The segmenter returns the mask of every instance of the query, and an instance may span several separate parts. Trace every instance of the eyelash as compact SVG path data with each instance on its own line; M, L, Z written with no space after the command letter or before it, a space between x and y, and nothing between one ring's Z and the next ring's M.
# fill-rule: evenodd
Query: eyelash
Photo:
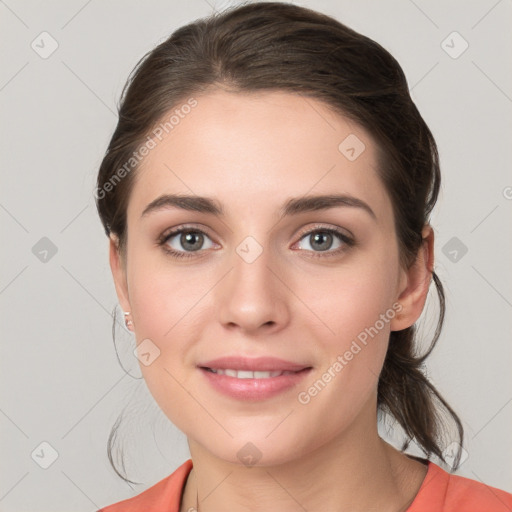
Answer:
M344 233L334 228L328 228L320 226L315 226L314 228L302 234L299 241L308 236L318 232L332 234L345 245L333 251L328 250L324 251L314 251L308 257L333 257L355 246L356 244L355 240L348 236ZM201 229L189 227L179 227L172 231L164 234L158 239L158 245L168 254L172 257L177 259L184 258L191 258L195 256L194 253L198 253L202 251L176 251L167 247L167 242L176 235L184 233L199 233L208 237L208 234Z

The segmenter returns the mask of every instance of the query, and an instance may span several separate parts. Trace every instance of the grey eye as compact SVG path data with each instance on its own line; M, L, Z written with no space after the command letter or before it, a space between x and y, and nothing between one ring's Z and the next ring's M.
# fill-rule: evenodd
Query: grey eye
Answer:
M179 252L192 252L204 249L210 248L214 245L206 234L196 230L188 230L175 233L169 237L166 243L171 246L171 248ZM206 241L209 241L210 245L204 246Z

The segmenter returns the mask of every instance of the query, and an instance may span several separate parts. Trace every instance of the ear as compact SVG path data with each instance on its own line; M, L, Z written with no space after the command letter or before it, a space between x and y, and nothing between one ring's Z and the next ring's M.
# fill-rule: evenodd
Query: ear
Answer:
M110 235L109 250L109 259L117 296L121 308L126 312L131 311L131 306L130 306L126 274L126 263L123 258L119 248L119 239L114 235Z
M398 292L399 294L397 301L403 307L391 321L391 331L398 331L412 326L421 315L425 304L432 277L434 261L434 233L432 227L427 224L422 231L422 244L419 248L415 262L411 265L409 269L402 270Z

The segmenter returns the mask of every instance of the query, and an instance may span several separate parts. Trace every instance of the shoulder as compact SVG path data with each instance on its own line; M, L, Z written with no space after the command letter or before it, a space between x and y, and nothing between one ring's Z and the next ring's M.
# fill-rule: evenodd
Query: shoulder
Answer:
M482 482L449 473L429 460L427 474L414 501L406 512L449 512L454 511L475 512L510 512L512 508L512 494L487 485Z
M134 497L107 506L102 508L96 512L160 512L163 510L170 512L179 512L181 496L186 480L192 468L192 461L190 458L178 468L170 475Z

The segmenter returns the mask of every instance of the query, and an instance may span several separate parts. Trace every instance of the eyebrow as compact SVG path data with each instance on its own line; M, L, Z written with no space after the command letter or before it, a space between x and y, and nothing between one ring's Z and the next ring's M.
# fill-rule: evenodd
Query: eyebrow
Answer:
M375 213L368 204L360 199L353 196L344 194L345 195L312 195L289 199L280 210L280 218L307 212L323 210L339 207L348 207L359 208L366 212L375 220L377 220ZM141 216L144 217L152 213L174 207L189 211L194 211L202 213L211 214L220 217L224 216L224 210L222 204L211 198L192 195L185 195L165 194L157 198L146 206Z

